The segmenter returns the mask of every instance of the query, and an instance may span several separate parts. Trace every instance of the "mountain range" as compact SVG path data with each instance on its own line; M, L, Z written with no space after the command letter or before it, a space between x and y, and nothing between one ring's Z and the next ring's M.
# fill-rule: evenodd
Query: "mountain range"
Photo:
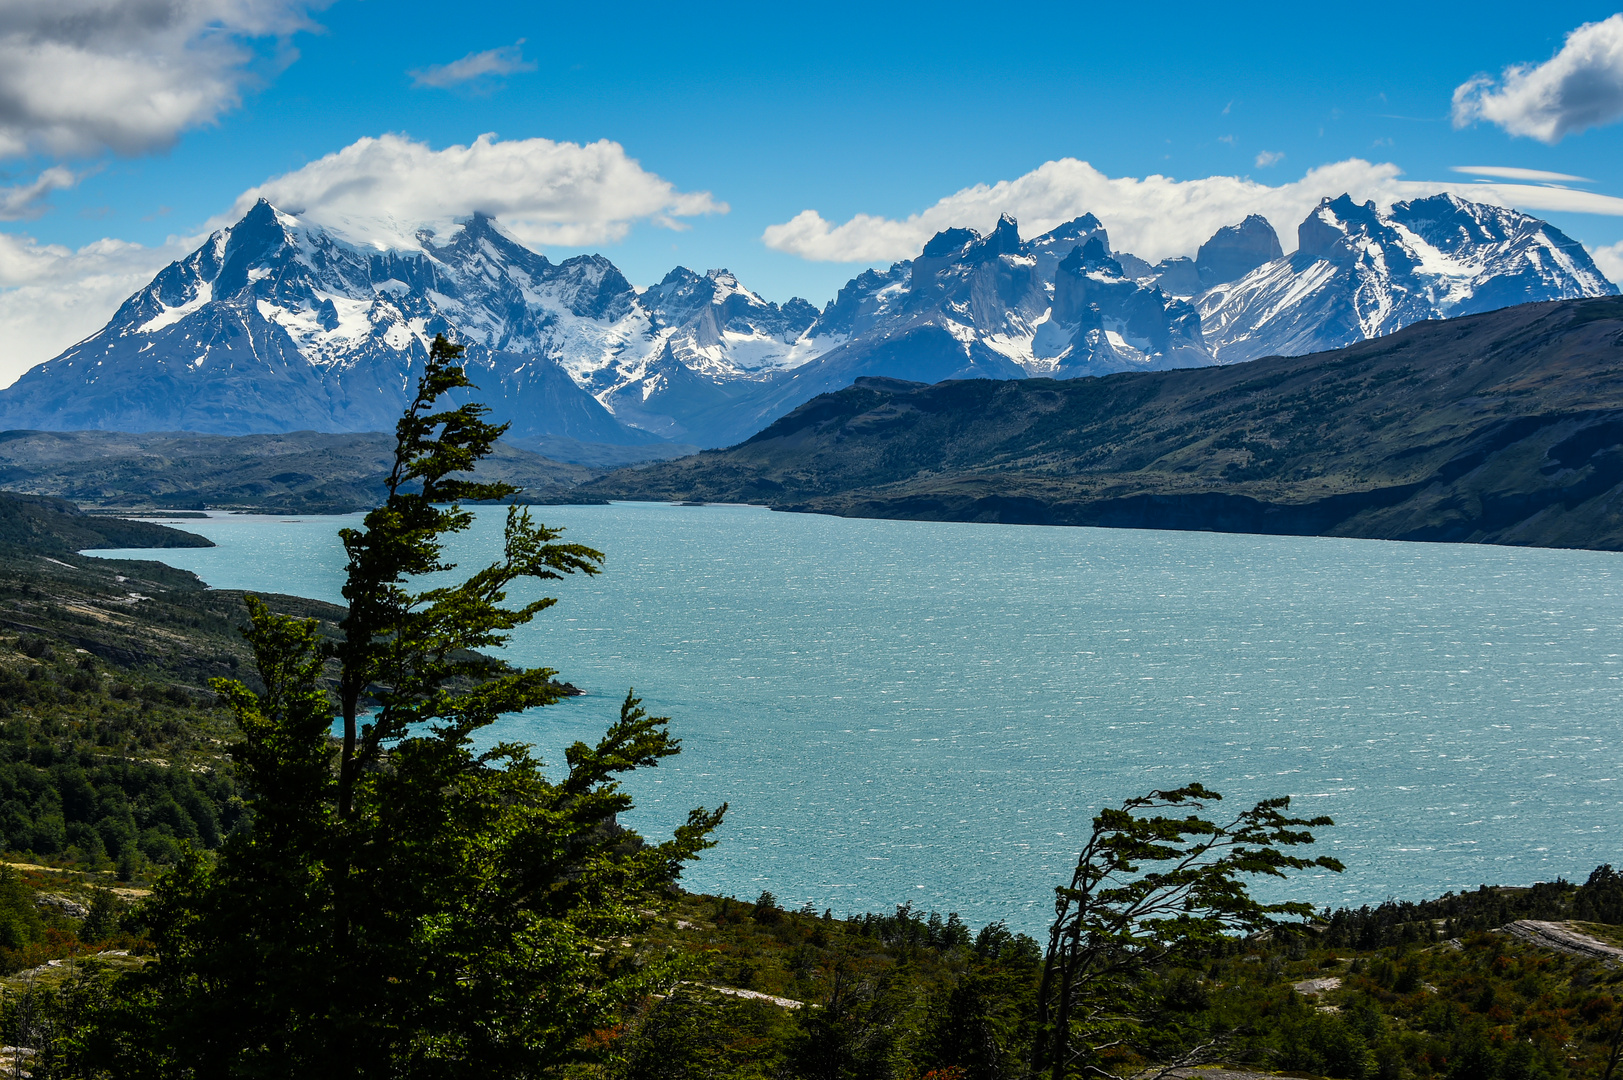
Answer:
M392 428L436 332L460 341L481 396L521 446L625 446L624 459L671 456L675 444L722 446L737 443L814 397L873 376L910 380L1055 378L1221 365L1272 354L1297 355L1377 337L1416 322L1528 302L1616 294L1582 247L1546 223L1515 211L1441 195L1380 209L1347 198L1326 199L1298 226L1298 249L1287 257L1271 224L1257 215L1218 232L1190 257L1152 264L1112 248L1104 223L1087 214L1026 241L1007 215L986 235L960 227L940 232L911 260L858 274L820 311L803 299L769 303L724 270L677 269L641 291L601 254L552 262L512 238L491 217L476 215L440 236L425 228L397 249L379 250L261 202L127 300L102 330L28 372L0 395L0 429L174 431L218 434L381 431Z
M1411 326L1384 338L1302 357L1266 357L1249 363L1086 379L967 380L925 384L870 377L804 404L740 445L615 472L576 488L575 498L765 503L777 509L863 517L1180 529L1509 544L1623 550L1623 300L1608 298L1524 305Z

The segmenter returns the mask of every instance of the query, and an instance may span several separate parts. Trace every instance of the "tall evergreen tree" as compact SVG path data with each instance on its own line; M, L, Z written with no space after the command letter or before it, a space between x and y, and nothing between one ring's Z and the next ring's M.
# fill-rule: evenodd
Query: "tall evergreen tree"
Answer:
M342 537L349 559L342 641L323 643L314 625L278 616L251 599L249 628L264 691L223 680L215 685L235 709L244 738L233 750L253 812L253 826L228 841L216 862L191 854L159 884L151 907L159 953L100 1036L103 1057L114 1075L181 1077L531 1077L580 1056L584 1036L611 1023L618 1003L669 976L661 958L639 955L634 933L687 861L707 847L725 809L695 810L669 840L651 846L617 824L632 803L615 778L678 752L679 742L628 693L618 719L595 746L577 743L566 751L567 775L551 781L526 746L505 743L479 753L471 736L504 714L555 702L562 696L551 668L515 669L477 650L496 647L555 601L504 606L513 583L595 573L603 556L509 508L501 560L456 583L421 587L424 576L450 572L443 540L472 523L460 500L504 500L515 489L466 478L503 432L476 403L434 412L443 396L471 385L456 361L462 349L439 337L398 432L387 500ZM334 710L322 676L335 661L342 739L330 736Z

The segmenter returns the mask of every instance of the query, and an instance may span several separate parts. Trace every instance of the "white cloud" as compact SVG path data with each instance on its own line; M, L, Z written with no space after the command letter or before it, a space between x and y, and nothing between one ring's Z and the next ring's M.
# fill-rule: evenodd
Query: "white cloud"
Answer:
M1287 252L1296 248L1296 227L1323 197L1347 193L1359 201L1374 199L1380 206L1450 190L1468 199L1530 210L1623 215L1623 198L1559 187L1456 181L1428 182L1401 180L1397 165L1353 159L1313 168L1301 179L1274 187L1242 177L1218 176L1182 181L1159 175L1111 178L1084 162L1069 158L1047 163L1015 179L966 188L901 221L861 213L843 224L833 225L814 210L805 210L787 222L768 227L761 238L769 247L817 261L883 262L914 257L928 238L943 228L967 226L989 231L1003 212L1018 218L1023 236L1032 237L1090 211L1108 228L1113 246L1154 262L1170 256L1190 255L1220 227L1237 223L1252 212L1268 217Z
M416 229L426 225L443 233L458 219L480 211L495 217L516 236L531 244L581 246L621 239L636 221L650 221L668 228L683 229L681 218L728 211L728 206L707 192L680 192L672 183L642 168L619 144L605 140L585 145L538 138L502 141L487 133L469 145L433 150L425 143L394 134L365 138L290 173L272 179L244 193L229 212L211 223L218 226L237 219L261 196L285 211L331 227L358 241L383 247L412 248Z
M76 185L81 177L68 168L60 165L46 169L31 183L0 188L0 220L11 221L36 218L47 210L44 200L52 191L70 188Z
M1623 285L1623 241L1612 245L1587 249L1602 273L1615 284Z
M515 45L469 54L455 61L409 72L413 77L414 86L447 88L469 84L481 84L503 75L536 70L536 64L523 58L521 49L523 38Z
M154 248L112 239L101 240L74 251L60 245L42 245L27 236L0 232L0 352L0 387L8 386L27 370L101 328L125 298L147 283L163 267L196 246L200 239L172 238L163 246Z
M1255 167L1260 168L1267 168L1283 160L1286 155L1282 152L1265 151L1258 152L1255 161Z
M108 149L130 155L167 147L185 130L212 121L238 103L244 86L255 77L253 43L281 39L309 25L307 12L325 5L326 0L5 0L0 5L0 159L40 152L60 156L93 155Z
M1546 63L1514 65L1505 69L1498 80L1482 73L1457 87L1453 96L1453 117L1456 128L1484 119L1515 135L1528 136L1553 145L1565 136L1623 119L1623 12L1596 23L1586 23L1570 33L1561 49Z
M1560 183L1565 182L1592 183L1588 178L1562 173L1516 167L1484 166L1454 166L1449 170L1458 173L1519 181L1546 182Z

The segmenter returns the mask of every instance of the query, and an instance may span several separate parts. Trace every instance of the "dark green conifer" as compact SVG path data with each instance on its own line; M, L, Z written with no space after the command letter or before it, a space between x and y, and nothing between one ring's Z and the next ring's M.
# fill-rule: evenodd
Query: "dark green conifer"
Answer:
M595 573L603 556L509 508L502 559L463 580L439 585L422 579L456 569L444 556L444 539L472 523L460 500L505 500L515 489L467 478L503 431L477 403L433 411L445 394L472 386L456 361L462 350L439 337L398 432L387 500L342 537L349 560L342 642L322 642L313 623L281 617L251 599L249 630L264 690L216 681L237 715L244 739L232 750L253 815L252 825L229 838L216 863L192 851L157 887L150 912L159 954L98 1036L106 1066L116 1075L180 1077L531 1077L584 1054L583 1037L611 1023L621 1000L659 984L666 973L627 944L683 865L705 847L724 810L695 810L669 841L648 846L616 821L632 804L615 777L678 752L679 744L628 692L619 719L594 747L578 742L566 752L567 775L551 781L526 746L508 743L477 752L471 736L501 715L555 702L562 696L551 668L515 669L477 650L499 647L554 600L504 606L513 583ZM342 739L330 735L334 712L325 677L334 665Z

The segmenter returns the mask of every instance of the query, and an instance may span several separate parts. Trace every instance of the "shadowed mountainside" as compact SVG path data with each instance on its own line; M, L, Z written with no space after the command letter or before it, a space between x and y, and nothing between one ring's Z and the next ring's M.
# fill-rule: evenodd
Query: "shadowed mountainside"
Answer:
M74 432L0 431L0 490L67 498L83 506L152 509L248 508L281 513L340 513L369 509L383 500L385 479L392 465L395 437L385 433L331 434L300 431L284 435L219 436L184 433L133 434L93 431ZM524 489L520 501L543 503L575 500L572 487L604 471L555 461L503 442L476 470L480 479L506 481Z
M1607 298L1528 305L1410 327L1392 336L1310 356L1260 359L1243 365L1067 380L961 381L928 385L873 378L807 403L739 446L669 462L618 471L577 490L598 497L758 502L778 509L886 518L1158 528L1623 549L1623 299Z

